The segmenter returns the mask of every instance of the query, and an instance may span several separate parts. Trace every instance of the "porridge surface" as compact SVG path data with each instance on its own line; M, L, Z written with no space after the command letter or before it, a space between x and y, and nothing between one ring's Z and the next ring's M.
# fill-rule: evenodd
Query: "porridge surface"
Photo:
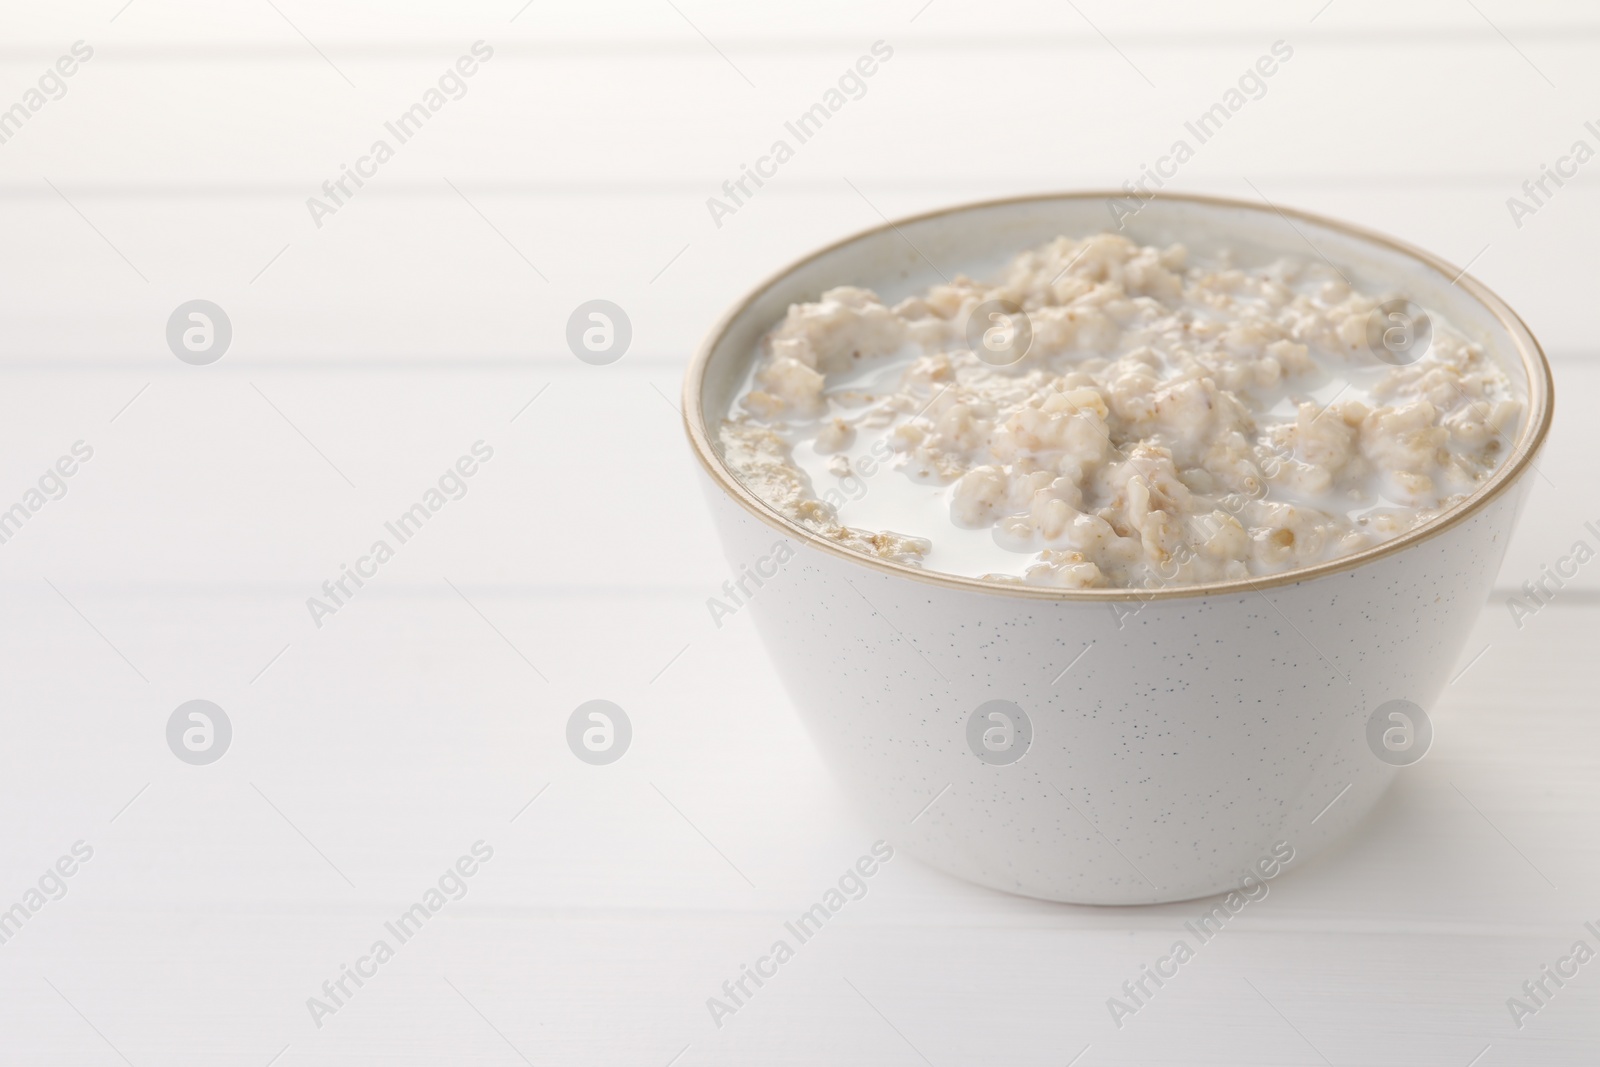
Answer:
M960 276L889 307L866 288L835 287L814 303L798 304L762 339L752 371L719 435L726 464L751 490L786 517L847 548L901 564L997 581L1072 588L1161 586L1266 575L1347 555L1396 536L1460 502L1509 454L1522 408L1506 375L1486 353L1436 320L1426 353L1405 366L1382 363L1368 346L1368 324L1383 297L1356 291L1329 265L1286 257L1261 267L1233 267L1227 253L1196 262L1182 246L1142 247L1119 235L1052 240L1013 259L992 283ZM967 327L979 305L1000 299L1024 310L1026 319L984 310L972 345Z

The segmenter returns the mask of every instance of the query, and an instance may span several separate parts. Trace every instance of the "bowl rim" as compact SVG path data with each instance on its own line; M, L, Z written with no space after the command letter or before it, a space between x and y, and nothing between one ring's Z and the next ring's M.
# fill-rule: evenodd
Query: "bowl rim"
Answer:
M981 209L1058 200L1126 199L1127 191L1089 190L1028 194L960 203L891 220L857 231L797 258L766 277L734 303L710 329L691 359L684 377L681 416L693 452L714 483L753 516L785 535L840 559L890 576L965 591L1033 600L1079 602L1147 601L1235 595L1291 585L1354 570L1441 535L1482 511L1524 476L1547 438L1554 411L1552 371L1543 349L1524 321L1496 294L1466 271L1408 242L1337 219L1275 204L1193 193L1161 193L1160 199L1220 208L1249 210L1310 223L1398 252L1456 280L1452 282L1494 315L1516 344L1527 380L1530 411L1512 453L1487 481L1456 506L1397 537L1359 552L1266 576L1153 588L1120 587L1072 589L1006 583L915 568L865 555L828 540L777 512L752 492L727 468L708 432L701 396L712 356L728 331L765 292L808 264L854 242L908 225Z

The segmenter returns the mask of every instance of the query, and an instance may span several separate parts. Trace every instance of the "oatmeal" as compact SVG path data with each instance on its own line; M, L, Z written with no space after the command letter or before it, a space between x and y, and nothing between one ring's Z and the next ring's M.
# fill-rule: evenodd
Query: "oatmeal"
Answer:
M991 283L960 276L889 307L866 288L835 287L815 303L797 304L762 340L753 369L719 437L726 464L753 492L790 520L853 550L910 566L1000 581L1073 588L1161 586L1267 575L1360 551L1403 533L1463 501L1510 453L1522 407L1506 375L1484 350L1435 320L1425 352L1395 366L1374 357L1367 332L1383 296L1358 291L1326 263L1285 258L1257 267L1235 267L1227 254L1194 260L1181 245L1155 249L1107 233L1076 240L1063 237L1014 258Z

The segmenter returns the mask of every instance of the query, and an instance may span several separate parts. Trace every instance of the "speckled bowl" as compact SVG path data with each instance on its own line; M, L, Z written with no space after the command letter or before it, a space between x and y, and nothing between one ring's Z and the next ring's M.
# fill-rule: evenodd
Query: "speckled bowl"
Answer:
M1430 708L1446 683L1497 572L1552 412L1550 370L1534 338L1516 315L1482 285L1427 253L1341 223L1252 203L1163 195L1126 220L1125 233L1144 243L1226 244L1246 255L1323 255L1359 285L1401 293L1493 352L1526 397L1524 420L1502 468L1462 505L1401 538L1353 556L1259 580L1160 589L1063 591L1004 586L871 560L819 539L771 510L728 473L714 434L748 369L757 340L790 306L846 282L871 287L892 302L958 270L979 276L1017 251L1055 237L1115 229L1107 193L1077 193L968 204L874 228L813 253L757 287L712 330L687 372L682 410L730 563L749 595L741 599L831 769L887 839L937 868L985 886L1051 900L1104 904L1162 902L1212 894L1267 871L1264 859L1291 849L1297 866L1354 826L1375 805L1403 758L1368 740L1392 724L1389 708ZM1425 712L1411 711L1408 724L1426 734Z

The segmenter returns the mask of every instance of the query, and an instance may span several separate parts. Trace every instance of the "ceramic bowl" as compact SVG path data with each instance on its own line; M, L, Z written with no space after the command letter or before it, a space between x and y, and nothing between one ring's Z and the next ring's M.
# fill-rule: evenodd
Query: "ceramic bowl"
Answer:
M1349 225L1256 203L1165 195L1120 218L1125 235L1141 243L1233 248L1246 259L1286 254L1327 259L1361 287L1398 292L1486 347L1502 364L1526 400L1521 425L1500 469L1461 505L1407 534L1364 552L1265 578L1148 590L1060 590L1007 586L909 568L851 553L780 517L729 473L718 452L716 430L747 373L759 338L791 305L839 284L865 285L891 303L957 271L981 277L1015 253L1053 238L1119 229L1111 193L1069 193L963 205L872 228L807 256L756 287L711 330L687 373L682 410L723 543L748 612L825 761L884 838L934 867L982 885L1048 900L1101 904L1149 903L1205 896L1304 862L1355 826L1427 740L1427 715L1447 682L1494 580L1552 416L1552 378L1538 343L1510 308L1476 281L1428 253Z

